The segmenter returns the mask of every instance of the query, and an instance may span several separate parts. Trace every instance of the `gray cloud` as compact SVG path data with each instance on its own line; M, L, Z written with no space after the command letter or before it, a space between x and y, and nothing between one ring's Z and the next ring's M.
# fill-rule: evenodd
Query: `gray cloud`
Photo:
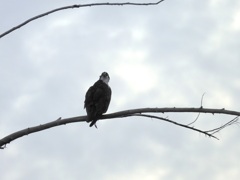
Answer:
M96 81L102 71L109 71L113 93L109 112L141 107L168 107L178 106L199 107L202 94L206 92L203 107L239 109L239 56L239 27L236 23L240 6L237 1L216 3L215 1L203 2L167 1L155 7L95 7L64 11L42 18L12 33L0 40L0 72L1 76L0 95L0 133L1 137L18 130L52 121L60 117L70 117L86 114L83 105L86 90ZM163 122L155 120L133 117L98 122L98 129L88 127L87 123L76 123L54 128L27 136L12 142L0 154L2 165L0 169L1 176L4 180L33 179L132 179L239 179L240 175L238 170L239 164L237 157L239 151L238 134L239 126L232 126L218 134L220 141L214 140L194 132ZM16 1L14 5L6 3L0 7L1 32L39 13L64 5L77 4L73 1L21 2ZM214 115L201 115L195 126L208 129L232 118ZM187 123L195 119L197 114L162 114L176 121Z

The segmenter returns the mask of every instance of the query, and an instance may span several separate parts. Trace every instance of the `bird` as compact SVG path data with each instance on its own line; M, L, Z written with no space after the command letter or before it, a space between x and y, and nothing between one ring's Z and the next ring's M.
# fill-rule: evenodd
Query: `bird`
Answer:
M110 77L108 73L107 72L103 72L100 76L99 80L94 83L87 91L85 96L84 107L85 108L86 108L87 115L87 119L86 121L91 124L88 126L92 127L94 124L97 129L96 123L97 121L102 115L103 114L107 112L111 99L112 92L110 87L108 84L110 80Z

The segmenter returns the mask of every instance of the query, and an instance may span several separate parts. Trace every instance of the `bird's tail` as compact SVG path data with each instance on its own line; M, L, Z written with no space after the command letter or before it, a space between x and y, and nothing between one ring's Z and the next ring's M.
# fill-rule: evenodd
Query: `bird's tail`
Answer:
M87 116L86 122L91 124L89 126L91 127L96 124L96 123L98 119L96 116L88 115Z
M95 120L92 120L89 126L91 127L96 124L97 120L98 119L93 119Z

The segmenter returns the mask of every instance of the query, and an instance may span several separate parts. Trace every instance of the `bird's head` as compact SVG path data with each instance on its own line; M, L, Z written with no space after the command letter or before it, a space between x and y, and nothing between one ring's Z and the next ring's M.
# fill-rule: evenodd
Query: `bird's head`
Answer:
M107 72L103 72L100 76L100 81L101 79L104 83L108 84L108 83L110 80L110 78Z

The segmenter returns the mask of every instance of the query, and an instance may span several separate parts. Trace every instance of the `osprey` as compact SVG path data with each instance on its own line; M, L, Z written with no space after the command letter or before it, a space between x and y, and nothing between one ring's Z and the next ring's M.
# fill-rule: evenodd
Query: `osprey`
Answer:
M84 104L84 108L86 108L87 116L87 122L91 122L90 125L91 128L102 115L104 113L107 111L111 98L111 89L108 84L110 78L107 72L103 72L100 76L99 80L95 82L93 86L90 87L86 93L85 98Z

